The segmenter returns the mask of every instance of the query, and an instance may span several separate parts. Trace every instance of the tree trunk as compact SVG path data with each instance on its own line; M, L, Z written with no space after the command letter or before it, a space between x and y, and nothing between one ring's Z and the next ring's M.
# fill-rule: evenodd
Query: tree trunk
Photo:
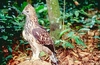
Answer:
M61 30L62 25L61 27L60 15L60 11L59 4L58 0L46 0L48 11L50 23L50 35L52 36L53 40L55 40L59 39L59 34Z

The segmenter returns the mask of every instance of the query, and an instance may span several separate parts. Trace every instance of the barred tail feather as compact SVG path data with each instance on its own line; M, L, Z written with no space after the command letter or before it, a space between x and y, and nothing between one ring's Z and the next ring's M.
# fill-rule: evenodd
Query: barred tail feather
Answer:
M51 53L53 54L50 56L51 61L53 64L54 65L58 65L58 59L56 57L55 53Z

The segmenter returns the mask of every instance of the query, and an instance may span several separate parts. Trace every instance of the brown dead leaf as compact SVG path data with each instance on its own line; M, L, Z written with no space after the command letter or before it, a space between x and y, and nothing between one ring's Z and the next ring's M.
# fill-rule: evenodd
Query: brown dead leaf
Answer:
M100 59L97 57L93 57L94 60L97 61Z
M79 57L77 53L73 52L70 53L72 54L76 57Z
M78 1L74 1L74 3L77 7L79 4L79 2Z
M21 61L15 60L10 60L8 64L6 65L18 65L20 62Z
M85 52L81 52L78 54L82 57L89 55L91 53Z
M75 61L74 65L82 65L81 61Z
M86 62L90 60L89 59L88 57L84 57L83 56L82 61Z
M65 58L68 59L68 65L73 65L74 63L73 59L69 56L71 55L69 55Z

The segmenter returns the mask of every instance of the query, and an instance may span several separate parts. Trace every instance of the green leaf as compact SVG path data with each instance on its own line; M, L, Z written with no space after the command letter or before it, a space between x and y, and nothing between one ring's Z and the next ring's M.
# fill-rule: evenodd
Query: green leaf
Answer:
M28 42L26 42L23 40L19 40L20 42L20 44L28 44Z
M11 46L8 46L8 49L11 53L12 51L12 50Z
M70 32L66 35L69 37L73 37L74 36L74 32Z
M100 36L94 36L94 38L100 39Z
M64 41L62 45L64 49L65 48L74 48L74 47L70 42Z
M0 29L5 28L3 25L0 25Z
M70 31L70 29L66 29L60 32L62 33L59 34L59 38L65 33L69 31Z
M23 2L22 6L21 7L21 11L23 11L23 10L28 3L27 2Z
M18 6L17 3L13 3L15 4L11 7L14 9L19 13L21 13L21 7Z
M91 29L86 28L82 28L78 31L89 31Z
M78 37L80 36L75 36L73 37L75 41L78 45L86 46L83 41Z
M75 11L75 16L78 17L79 15L79 11Z
M39 18L39 23L43 25L44 25L44 21L40 19Z
M13 58L12 57L12 55L8 55L5 59L6 60Z
M27 48L26 50L31 50L31 48Z
M55 42L55 46L58 47L60 46L61 42L61 40L56 40Z
M73 22L81 22L77 19L79 18L74 18L73 20L72 18Z
M13 8L19 13L21 13L25 7L28 3L27 2L23 2L21 5L21 7L19 7L17 3L14 3L13 7L11 8Z
M96 20L96 23L100 25L100 20Z
M46 53L43 51L41 51L39 55L41 57L46 56Z
M36 12L40 13L44 11L47 11L47 7L46 7L43 5L38 5L40 6L36 7Z
M9 39L7 38L9 37L4 35L1 37L5 40Z

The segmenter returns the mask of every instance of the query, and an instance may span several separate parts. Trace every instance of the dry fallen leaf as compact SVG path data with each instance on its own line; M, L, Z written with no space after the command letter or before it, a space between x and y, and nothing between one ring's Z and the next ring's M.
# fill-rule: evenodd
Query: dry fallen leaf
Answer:
M78 54L82 57L89 55L89 53L87 52L81 52Z

